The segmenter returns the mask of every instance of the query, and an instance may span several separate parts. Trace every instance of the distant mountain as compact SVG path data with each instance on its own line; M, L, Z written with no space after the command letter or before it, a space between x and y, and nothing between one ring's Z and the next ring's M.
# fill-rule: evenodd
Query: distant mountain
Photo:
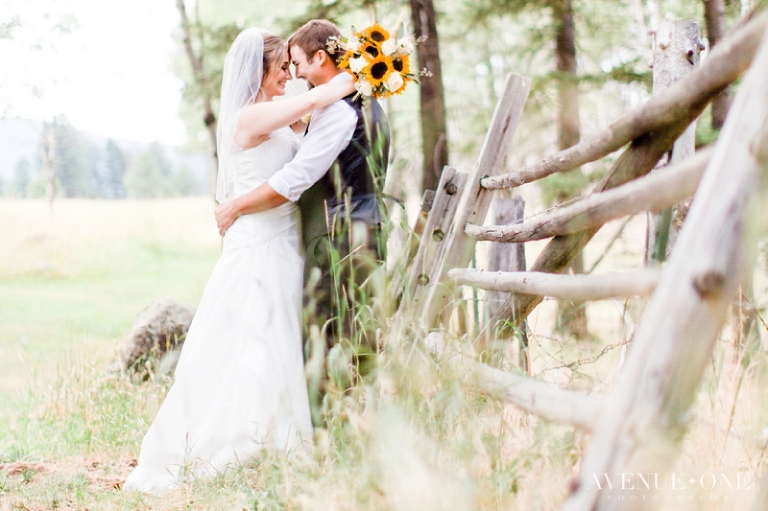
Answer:
M26 159L31 165L33 169L37 169L40 159L40 147L43 125L41 121L18 118L0 118L0 177L6 184L13 180L16 167L19 161ZM163 145L164 152L173 169L188 167L198 184L200 194L208 194L210 189L209 182L209 174L212 163L209 155L205 152L189 153L184 152L173 146ZM129 165L133 158L148 150L150 144L132 140L113 139L124 154ZM97 147L104 148L109 138L104 136L78 130L83 139Z

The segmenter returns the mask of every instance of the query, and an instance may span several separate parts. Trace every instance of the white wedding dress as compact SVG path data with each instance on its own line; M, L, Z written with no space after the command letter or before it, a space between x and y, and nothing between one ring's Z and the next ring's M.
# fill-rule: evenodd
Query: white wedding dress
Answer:
M172 488L185 478L208 477L259 456L265 449L291 453L308 447L312 433L309 405L303 367L301 321L303 260L300 250L296 205L290 202L275 209L239 217L225 234L223 252L211 275L186 338L175 374L175 381L142 443L138 464L125 483L124 489L160 493ZM289 127L271 133L267 141L236 155L235 197L249 192L264 182L295 155L299 139Z

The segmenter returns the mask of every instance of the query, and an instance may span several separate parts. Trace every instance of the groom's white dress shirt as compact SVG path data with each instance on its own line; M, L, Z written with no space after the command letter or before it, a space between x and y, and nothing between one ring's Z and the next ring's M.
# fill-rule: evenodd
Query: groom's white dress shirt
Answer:
M297 201L303 193L322 177L330 168L339 155L351 141L357 122L357 113L347 102L340 100L313 113L308 130L295 157L268 180L269 185L279 194L293 202ZM352 76L347 73L340 73L329 81L351 80Z

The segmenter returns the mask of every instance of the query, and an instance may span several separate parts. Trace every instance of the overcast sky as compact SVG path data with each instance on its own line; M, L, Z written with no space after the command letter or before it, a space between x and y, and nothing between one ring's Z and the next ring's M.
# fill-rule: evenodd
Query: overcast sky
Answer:
M110 137L146 141L158 140L173 145L182 143L186 137L183 125L176 117L182 84L170 71L171 53L176 50L170 34L179 21L173 0L0 0L0 23L7 23L17 15L23 24L11 33L12 39L0 39L0 116L41 119L64 113L75 127ZM71 27L71 33L63 33L55 27L61 24Z

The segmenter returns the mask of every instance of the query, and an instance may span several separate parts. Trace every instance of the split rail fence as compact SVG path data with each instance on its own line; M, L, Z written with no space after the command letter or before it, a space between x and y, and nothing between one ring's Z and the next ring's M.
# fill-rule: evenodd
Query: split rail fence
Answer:
M592 433L578 477L561 509L566 511L647 509L650 502L619 500L592 485L592 474L657 472L672 463L687 413L737 290L753 263L756 243L754 213L764 199L768 170L768 12L756 12L714 47L700 66L698 24L685 21L666 22L657 30L654 54L655 95L640 108L623 116L597 135L533 164L506 174L501 174L529 92L530 79L510 73L473 171L467 173L446 166L431 205L417 251L402 282L393 331L424 340L435 353L459 356L472 371L471 383L480 390L545 419L570 424ZM608 394L578 392L493 367L448 348L439 329L451 321L461 285L508 294L484 335L496 340L509 338L545 296L583 300L640 296L649 298L618 380ZM569 275L561 273L607 221L650 211L664 211L694 197L665 265L647 266L634 272L603 275ZM484 226L494 190L511 189L603 158L621 150L606 176L587 197L530 219L504 225ZM516 243L551 239L528 271L485 271L468 268L477 242ZM693 153L691 125L715 96L744 75L718 141L710 148ZM754 509L768 509L768 492L763 492ZM649 173L668 156L667 166Z

